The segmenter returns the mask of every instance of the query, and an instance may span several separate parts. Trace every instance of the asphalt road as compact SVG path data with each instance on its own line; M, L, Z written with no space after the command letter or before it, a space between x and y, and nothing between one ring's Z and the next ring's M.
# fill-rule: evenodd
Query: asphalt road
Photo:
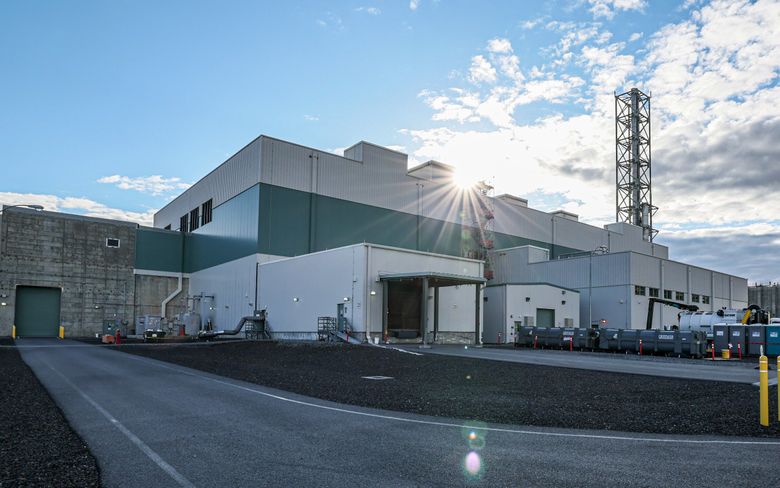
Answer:
M440 354L463 357L487 359L549 366L665 377L754 384L758 380L757 363L739 362L733 361L728 363L714 362L703 360L668 360L662 357L638 356L625 357L623 354L589 353L521 348L502 348L484 347L478 348L455 345L436 345L422 350L419 346L399 346L405 350L421 353ZM770 375L770 384L776 384L777 380L773 371Z
M472 427L461 421L340 405L233 380L97 346L72 346L71 341L18 340L23 356L98 459L105 487L189 486L449 486L472 485L495 486L693 486L717 484L728 486L780 486L776 461L780 456L780 441L731 438L654 436L601 431L578 431L499 425ZM477 434L474 440L467 439L470 432Z

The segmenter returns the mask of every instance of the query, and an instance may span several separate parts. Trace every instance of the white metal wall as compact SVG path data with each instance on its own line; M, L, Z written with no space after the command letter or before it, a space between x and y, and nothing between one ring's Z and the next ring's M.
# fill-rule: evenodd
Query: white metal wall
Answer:
M573 327L580 327L580 292L568 290L549 285L539 284L521 285L504 285L487 287L484 292L488 300L485 304L484 339L485 343L499 343L500 332L500 343L509 343L514 342L515 322L522 322L525 316L536 317L537 309L550 309L555 310L555 327L566 327L565 318L573 319Z
M257 138L250 143L185 191L155 214L154 219L154 227L161 228L170 225L172 230L178 230L181 217L208 200L213 198L213 208L218 206L259 182L260 174L260 159L262 138Z

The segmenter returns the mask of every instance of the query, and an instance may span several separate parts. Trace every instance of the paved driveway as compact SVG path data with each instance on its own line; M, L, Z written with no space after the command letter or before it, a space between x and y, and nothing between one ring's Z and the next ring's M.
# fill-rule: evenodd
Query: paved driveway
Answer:
M675 437L604 432L572 431L499 425L473 427L466 422L346 406L274 390L100 347L63 341L19 340L23 359L30 365L98 459L105 487L207 486L454 486L467 485L502 486L694 486L720 484L727 486L779 486L780 441L728 438Z

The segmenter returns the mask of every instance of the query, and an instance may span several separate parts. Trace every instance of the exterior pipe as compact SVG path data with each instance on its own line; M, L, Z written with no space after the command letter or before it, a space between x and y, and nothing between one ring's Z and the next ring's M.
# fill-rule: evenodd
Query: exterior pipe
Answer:
M172 300L179 294L181 293L182 289L183 277L183 273L178 274L178 285L176 290L162 301L161 306L161 316L164 321L166 316L166 312L167 304Z

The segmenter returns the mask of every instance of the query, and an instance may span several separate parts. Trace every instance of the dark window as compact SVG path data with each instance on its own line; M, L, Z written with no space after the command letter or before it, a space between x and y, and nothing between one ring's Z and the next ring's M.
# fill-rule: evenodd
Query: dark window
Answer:
M171 230L171 224L168 224L168 225L164 227L164 230Z
M193 231L197 229L200 225L200 221L199 208L194 208L190 213L190 217L189 221L190 225L190 230Z
M106 241L106 246L108 247L115 248L119 248L120 246L120 239L114 238L107 238Z
M659 296L659 289L657 288L649 288L649 296L652 297L658 298Z
M642 286L635 286L635 293L636 295L645 296L646 294L646 287Z
M677 291L676 293L675 291L675 300L678 301L685 301L685 293Z
M700 299L700 295L696 294L692 294L691 297L691 301L695 303L699 303Z
M188 232L189 229L188 224L189 220L188 219L188 215L185 215L180 218L180 229L178 229L182 232Z
M702 299L702 303L705 304L709 304L710 302L710 297L705 295L701 297Z
M671 300L672 298L672 291L670 290L664 290L663 296L664 294L664 299Z
M202 204L202 212L201 210L202 217L202 224L205 225L212 221L212 207L213 203L211 198L209 200Z

